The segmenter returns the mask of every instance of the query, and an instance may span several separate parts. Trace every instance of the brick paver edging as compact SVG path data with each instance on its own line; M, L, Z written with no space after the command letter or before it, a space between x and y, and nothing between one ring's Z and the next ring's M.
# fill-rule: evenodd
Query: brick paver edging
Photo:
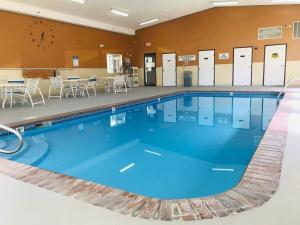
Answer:
M216 217L223 217L251 209L260 206L269 200L275 194L280 182L281 168L288 125L287 121L290 111L290 103L292 96L288 93L286 93L251 161L246 171L239 184L232 189L224 193L208 197L201 198L174 200L165 200L150 198L116 189L110 187L89 182L64 175L44 170L4 159L0 159L0 173L14 178L18 180L38 186L94 205L104 207L111 210L117 211L123 214L146 219L171 221L180 219L186 221L208 219Z

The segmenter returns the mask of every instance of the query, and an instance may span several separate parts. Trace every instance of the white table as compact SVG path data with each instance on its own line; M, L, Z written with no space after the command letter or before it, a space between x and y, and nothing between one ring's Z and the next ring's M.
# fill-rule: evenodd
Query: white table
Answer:
M5 108L5 104L8 98L10 98L10 106L12 109L13 101L13 93L21 89L25 89L25 84L23 83L0 83L0 87L3 97L3 101L2 106L3 110Z
M105 91L106 93L110 93L112 88L113 88L113 82L115 77L113 76L108 76L107 77L103 77L99 78L102 79L104 83Z
M100 79L102 79L104 83L105 88L105 92L110 93L111 89L112 87L113 89L113 82L115 78L114 76L109 76L105 77L101 77ZM128 76L130 75L125 74L125 80L128 88L129 87L131 90L132 86L132 78Z
M73 78L69 79L63 80L64 84L69 87L71 91L74 98L76 98L76 92L75 94L74 90L76 91L78 87L80 87L81 84L84 84L88 82L90 80L86 79L82 79Z
M113 82L113 81L115 77L111 76L106 76L108 77L103 77L99 78L101 79L108 82Z

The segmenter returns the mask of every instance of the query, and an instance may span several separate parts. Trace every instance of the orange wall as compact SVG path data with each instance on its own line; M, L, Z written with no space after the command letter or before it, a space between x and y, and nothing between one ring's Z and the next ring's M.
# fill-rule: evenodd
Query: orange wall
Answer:
M254 62L263 61L264 49L264 45L269 44L288 43L288 60L300 60L300 40L292 40L292 28L283 29L283 38L265 41L258 41L258 28L277 26L292 25L295 20L300 20L300 5L292 5L288 6L284 6L263 6L216 8L204 11L163 23L136 31L136 44L135 48L136 62L139 66L143 67L143 57L144 53L148 53L157 52L157 65L161 66L161 53L176 52L178 55L191 54L197 55L199 49L216 49L216 54L227 52L231 53L230 60L217 60L217 63L232 63L232 50L234 47L251 46L256 46L259 48L254 51ZM145 46L145 42L151 42L152 46L150 47ZM198 63L193 61L190 65L195 65Z
M41 68L72 67L72 56L79 56L80 67L85 68L106 68L106 53L122 53L124 57L129 57L130 54L133 55L134 36L126 35L73 25L65 23L52 21L24 15L0 11L0 27L1 31L0 40L0 67L11 68L27 67L28 68ZM33 43L31 39L37 39L36 41L40 42L40 34L46 30L45 38L46 42L45 50L37 47L37 42ZM51 44L52 34L54 35L54 44ZM104 44L105 48L99 48L100 43ZM42 24L39 23L42 19Z
M283 33L283 38L265 41L257 41L258 28L263 27L291 25L296 20L300 20L300 5L284 6L263 6L216 8L204 11L136 31L136 36L126 35L48 20L42 19L43 25L34 25L35 22L39 23L41 19L24 15L0 11L0 67L9 68L21 67L34 68L72 67L72 56L79 56L81 68L106 68L106 53L122 53L124 57L131 57L133 64L143 67L143 53L157 52L157 66L161 66L161 53L174 52L178 55L191 54L197 55L199 49L216 49L216 54L223 52L229 52L231 56L230 60L217 61L217 63L232 63L232 47L253 46L258 46L254 53L254 62L263 61L264 45L269 44L288 43L288 60L300 60L300 40L292 40L292 28L284 28ZM42 49L33 44L31 32L38 35L44 31L49 31L49 29L53 29L54 43L50 48ZM146 42L151 42L152 47L145 47ZM105 48L99 48L100 43L104 44ZM41 36L34 36L38 41ZM189 64L196 65L197 61Z

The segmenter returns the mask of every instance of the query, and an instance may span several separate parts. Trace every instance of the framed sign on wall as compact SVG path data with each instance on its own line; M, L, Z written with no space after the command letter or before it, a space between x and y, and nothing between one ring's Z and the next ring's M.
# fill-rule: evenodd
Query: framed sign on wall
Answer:
M196 59L196 55L180 55L182 56L178 56L178 61L180 62L184 62L195 61Z
M229 53L220 53L219 56L219 60L228 60L230 57Z
M77 56L73 56L72 60L73 66L74 67L79 67L79 57Z

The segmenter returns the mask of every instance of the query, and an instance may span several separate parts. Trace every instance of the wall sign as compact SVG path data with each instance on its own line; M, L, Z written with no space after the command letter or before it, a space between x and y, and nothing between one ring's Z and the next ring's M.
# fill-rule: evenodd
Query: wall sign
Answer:
M219 55L219 59L222 60L228 60L230 57L229 53L220 53Z
M179 56L178 59L180 62L183 62L196 61L196 55L181 55L183 56Z
M72 60L73 66L74 67L79 67L79 57L77 56L73 56Z
M147 42L145 45L147 46L145 47L151 47L152 45L152 43L151 42Z

